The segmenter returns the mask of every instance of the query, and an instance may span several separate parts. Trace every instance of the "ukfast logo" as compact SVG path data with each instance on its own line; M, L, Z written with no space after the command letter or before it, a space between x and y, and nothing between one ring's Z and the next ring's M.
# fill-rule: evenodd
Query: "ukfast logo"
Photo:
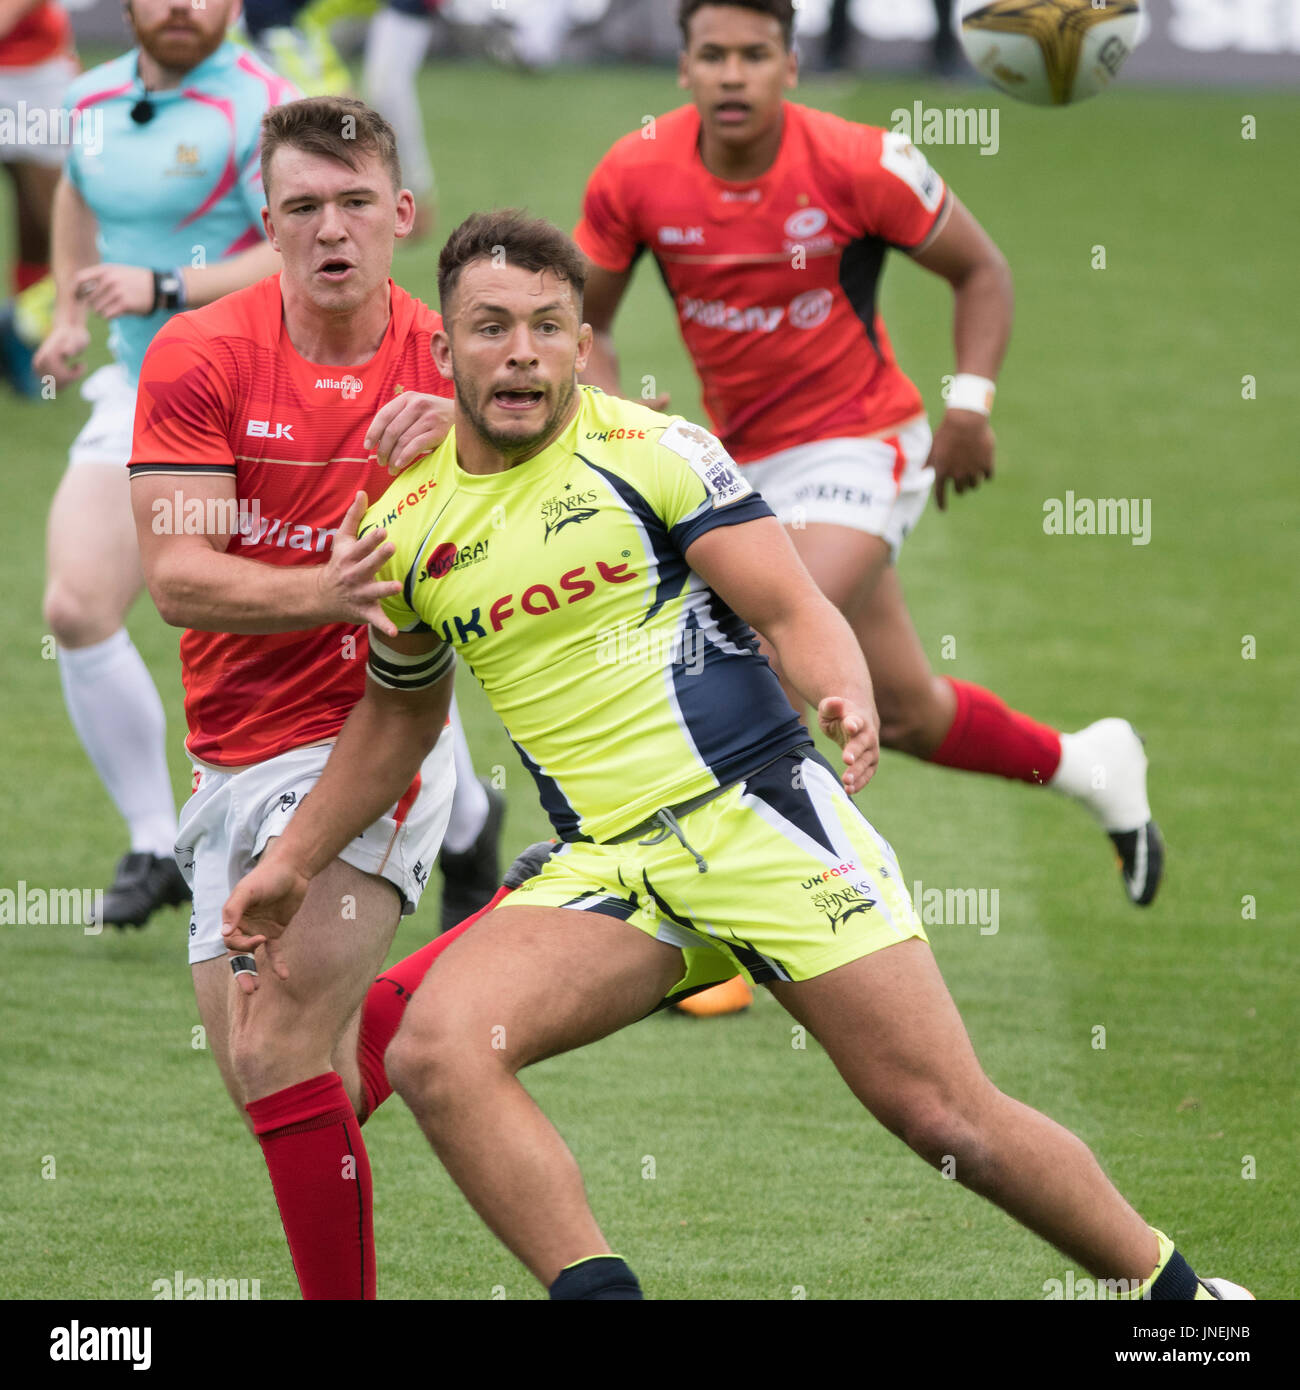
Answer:
M292 425L276 422L273 434L271 422L263 420L249 420L246 433L250 437L293 440L292 432Z

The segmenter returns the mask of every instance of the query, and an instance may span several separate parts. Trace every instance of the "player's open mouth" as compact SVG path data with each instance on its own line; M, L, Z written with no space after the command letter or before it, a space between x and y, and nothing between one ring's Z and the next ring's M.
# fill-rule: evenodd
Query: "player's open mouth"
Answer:
M737 101L719 103L714 109L715 119L724 124L740 124L749 118L752 109L748 104Z
M512 410L526 410L530 409L541 401L544 393L540 390L501 390L494 393L493 399L495 403L505 409Z
M350 263L340 260L334 260L323 263L318 269L317 273L328 280L337 281L344 279L354 268Z

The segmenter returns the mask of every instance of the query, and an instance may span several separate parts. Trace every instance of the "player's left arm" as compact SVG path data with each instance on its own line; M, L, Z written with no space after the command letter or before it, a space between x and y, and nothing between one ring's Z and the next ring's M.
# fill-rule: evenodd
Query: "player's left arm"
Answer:
M801 561L781 524L772 516L710 528L685 548L687 564L741 617L765 637L777 653L783 671L807 701L817 708L820 725L843 748L843 785L850 795L860 791L873 776L879 760L879 722L870 678L859 643L841 613L821 592Z
M1014 307L1012 278L1006 258L973 216L949 189L948 202L936 231L922 245L909 253L918 264L949 282L954 292L954 342L958 377L964 379L953 383L956 391L935 434L929 462L935 470L935 496L941 510L946 509L946 488L950 482L958 495L993 477L995 440L988 418L994 384L1010 338Z

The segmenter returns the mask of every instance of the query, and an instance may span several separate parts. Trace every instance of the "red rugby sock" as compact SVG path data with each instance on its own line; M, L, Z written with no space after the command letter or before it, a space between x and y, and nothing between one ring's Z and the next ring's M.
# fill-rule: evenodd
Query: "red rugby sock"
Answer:
M358 1044L358 1061L365 1094L367 1118L393 1093L384 1066L384 1055L396 1032L409 1000L436 958L455 940L511 892L503 886L482 909L383 972L370 987L363 1008Z
M376 1287L371 1170L357 1119L339 1074L330 1071L253 1102L246 1107L265 1156L303 1299L375 1299Z
M1055 773L1061 757L1060 733L1012 709L986 688L946 677L956 695L957 707L951 728L928 760L944 766L997 775L1038 785L1048 782Z

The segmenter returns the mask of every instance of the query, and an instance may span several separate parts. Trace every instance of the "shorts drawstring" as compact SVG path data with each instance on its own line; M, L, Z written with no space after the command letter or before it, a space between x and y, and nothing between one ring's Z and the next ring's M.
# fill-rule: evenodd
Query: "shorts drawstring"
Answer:
M671 835L675 836L680 843L692 856L697 864L699 873L705 873L708 869L707 863L688 841L673 811L665 808L657 811L651 819L659 823L661 830L636 842L641 845L650 846L660 844Z

